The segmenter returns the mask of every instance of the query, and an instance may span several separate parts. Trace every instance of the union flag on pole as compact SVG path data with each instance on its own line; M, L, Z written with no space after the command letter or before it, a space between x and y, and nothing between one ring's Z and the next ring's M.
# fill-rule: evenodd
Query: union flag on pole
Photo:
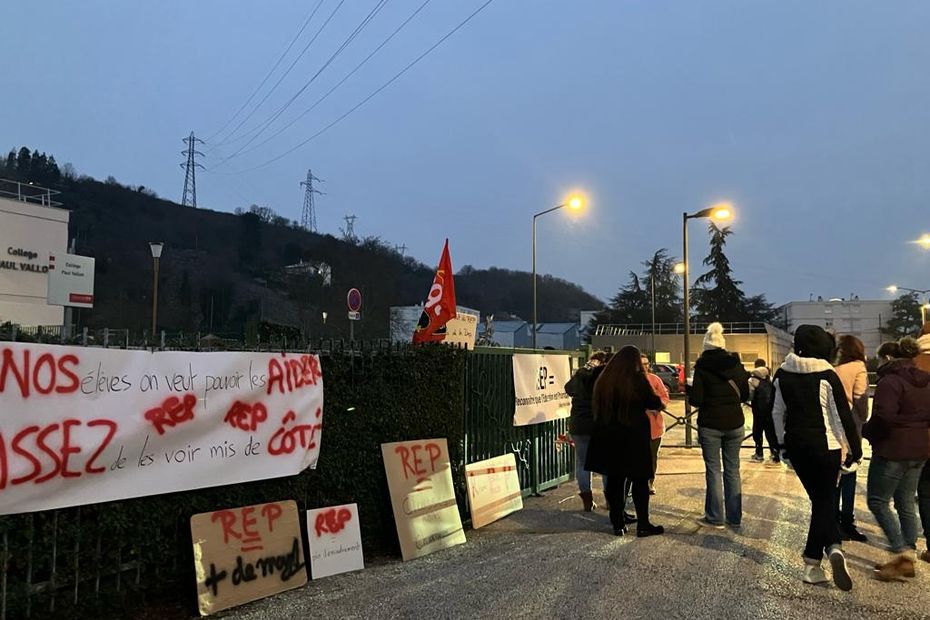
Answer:
M448 239L446 239L435 277L413 336L413 343L436 342L442 342L446 335L446 325L448 321L456 316L456 300L452 266L449 248Z

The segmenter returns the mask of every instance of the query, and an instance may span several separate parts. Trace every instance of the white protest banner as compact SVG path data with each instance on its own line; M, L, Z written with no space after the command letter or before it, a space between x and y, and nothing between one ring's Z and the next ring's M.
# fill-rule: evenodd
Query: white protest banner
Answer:
M454 492L450 461L446 438L381 444L381 448L402 555L404 561L427 555L438 550L465 543L466 540Z
M516 459L514 453L466 465L466 482L472 525L476 529L502 518L523 508L522 495L516 467Z
M337 574L364 569L364 561L362 549L360 525L356 503L338 506L307 510L307 527L312 579L317 579Z
M569 355L513 354L513 364L515 399L514 426L521 426L540 423L570 416L571 400L563 388L571 376Z
M190 518L199 612L204 616L306 584L307 580L298 512L295 501L288 500L198 514Z
M309 354L156 352L71 347L18 343L0 343L0 514L20 513L293 475L317 464L322 426L323 386L319 357Z
M442 342L445 344L462 347L466 349L473 349L475 346L478 322L478 316L474 314L458 311L455 318L450 319L446 325L446 336Z

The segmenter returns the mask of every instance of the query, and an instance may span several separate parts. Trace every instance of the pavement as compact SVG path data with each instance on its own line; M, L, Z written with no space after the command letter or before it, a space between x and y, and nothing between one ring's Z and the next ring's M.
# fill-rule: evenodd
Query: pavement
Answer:
M467 531L468 543L405 563L395 559L377 562L362 571L311 581L307 586L228 611L223 617L250 620L286 618L620 618L785 620L789 619L930 618L930 564L919 562L917 578L891 584L871 579L871 566L890 557L884 538L865 506L865 471L861 475L856 517L870 542L844 544L854 584L852 592L842 592L831 584L814 586L803 583L801 557L809 516L809 503L794 473L781 465L751 463L747 449L742 460L744 518L740 532L702 528L695 520L702 515L704 488L703 466L698 449L669 448L661 450L657 494L651 504L653 521L666 527L666 535L643 539L613 536L604 510L584 514L573 482L525 500L524 510L483 528Z

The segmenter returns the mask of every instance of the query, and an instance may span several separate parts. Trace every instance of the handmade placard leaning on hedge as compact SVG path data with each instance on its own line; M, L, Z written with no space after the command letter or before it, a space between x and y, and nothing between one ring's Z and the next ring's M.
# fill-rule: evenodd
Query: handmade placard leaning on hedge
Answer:
M472 527L476 529L495 521L523 508L521 489L516 467L515 455L511 453L506 455L466 465L466 484L472 523Z
M356 503L310 510L307 511L307 528L311 573L313 580L341 573L364 569L360 526Z
M288 500L198 514L190 518L198 596L198 605L201 615L207 615L306 584L307 576L297 506L293 500Z
M381 444L382 453L402 555L404 561L427 555L438 550L467 542L465 536L455 497L448 448L446 438Z
M569 355L513 354L513 368L515 395L514 426L532 425L570 416L571 400L563 388L571 376Z
M152 352L0 342L0 514L28 512L293 475L317 463L322 425L323 383L319 358L315 355L242 352Z

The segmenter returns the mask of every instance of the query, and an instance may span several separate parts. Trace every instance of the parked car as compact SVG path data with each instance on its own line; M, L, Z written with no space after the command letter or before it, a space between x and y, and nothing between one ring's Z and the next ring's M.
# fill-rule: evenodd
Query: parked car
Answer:
M653 372L663 381L670 394L679 393L683 391L681 384L681 369L678 365L661 363L659 364L654 364L652 368Z

